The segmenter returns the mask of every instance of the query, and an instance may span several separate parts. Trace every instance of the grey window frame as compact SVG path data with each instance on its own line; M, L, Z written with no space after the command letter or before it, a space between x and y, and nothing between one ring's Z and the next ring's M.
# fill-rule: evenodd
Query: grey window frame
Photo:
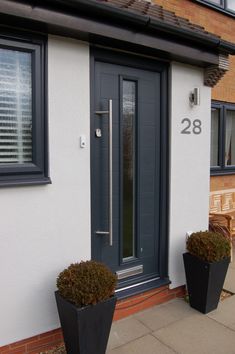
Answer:
M235 10L230 9L227 4L228 4L228 1L226 0L220 0L220 5L213 2L213 0L197 0L195 1L206 5L231 16L235 17Z
M28 52L32 54L32 163L16 164L0 164L0 186L13 186L22 185L45 184L52 183L48 175L48 144L47 140L48 136L47 117L47 108L46 101L47 94L46 85L46 49L47 37L36 37L29 34L29 36L9 33L0 34L0 48Z
M235 111L235 104L212 101L211 107L219 110L219 124L218 145L218 158L219 166L212 166L210 167L211 175L218 175L235 174L235 165L230 166L226 166L225 163L225 153L226 131L226 114L227 110L231 110Z

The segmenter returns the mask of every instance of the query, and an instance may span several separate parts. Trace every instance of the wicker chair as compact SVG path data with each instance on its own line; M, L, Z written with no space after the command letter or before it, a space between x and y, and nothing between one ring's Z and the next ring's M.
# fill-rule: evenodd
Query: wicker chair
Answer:
M229 238L231 243L231 261L232 263L233 255L233 237L235 237L235 229L233 225L233 218L230 214L210 213L209 216L209 230L215 232L221 233L225 236Z

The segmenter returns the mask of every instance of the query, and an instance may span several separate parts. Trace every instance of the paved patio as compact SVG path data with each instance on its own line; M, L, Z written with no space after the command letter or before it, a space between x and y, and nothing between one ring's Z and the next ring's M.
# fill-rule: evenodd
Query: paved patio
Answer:
M182 299L176 299L165 304L159 305L138 313L125 319L117 321L113 323L106 354L172 354L176 353L181 354L235 354L235 295L220 302L218 309L205 316L194 310ZM233 261L230 265L224 287L228 291L235 293L235 251ZM56 350L47 352L52 354L65 354L65 349L62 347Z
M171 354L175 353L184 354L235 354L235 296L231 296L220 303L218 309L205 316L190 308L188 304L182 299L177 299L162 305L159 305L122 320L113 323L108 346L107 354ZM224 287L225 289L235 293L235 256L232 264L230 265Z

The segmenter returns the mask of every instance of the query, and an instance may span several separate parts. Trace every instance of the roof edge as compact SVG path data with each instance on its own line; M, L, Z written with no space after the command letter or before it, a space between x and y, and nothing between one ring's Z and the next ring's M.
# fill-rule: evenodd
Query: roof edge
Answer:
M149 21L149 17L143 14L139 14L134 12L130 12L111 5L107 5L106 3L99 2L96 0L44 0L43 4L48 4L56 8L56 5L61 5L66 8L74 9L83 10L88 13L93 11L93 16L96 15L96 17L99 15L109 15L113 18L119 19L121 18L129 23L145 27ZM43 7L39 0L34 1L32 0L25 0L30 3L34 3L34 6Z
M56 5L62 5L66 8L82 9L88 12L94 11L96 15L110 16L117 19L133 25L154 31L159 31L169 34L173 35L179 39L190 40L191 43L202 44L209 46L213 49L216 49L220 52L232 55L235 55L235 44L224 40L220 38L212 37L198 33L194 31L187 30L183 28L178 28L168 23L164 23L156 20L151 17L146 15L133 12L118 8L114 6L94 0L45 0L45 2L56 7ZM41 6L40 1L36 1L36 6ZM35 1L30 1L31 3L34 2L35 6Z

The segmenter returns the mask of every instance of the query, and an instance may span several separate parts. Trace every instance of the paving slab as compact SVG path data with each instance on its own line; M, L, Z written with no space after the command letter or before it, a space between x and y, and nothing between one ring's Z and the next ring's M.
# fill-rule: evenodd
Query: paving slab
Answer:
M165 304L152 307L152 308L136 314L134 317L138 319L142 323L146 326L153 331L157 330L183 318L190 316L197 312L191 308L183 299L176 299Z
M230 263L230 268L235 269L235 261L232 261L234 262Z
M153 354L157 353L162 354L173 354L177 353L165 345L163 344L153 336L149 334L148 334L123 346L116 348L105 353L108 354Z
M206 315L210 318L213 319L219 323L224 324L222 325L226 326L235 331L235 296L232 296L219 303L217 310L213 311ZM235 332L234 335L235 337Z
M231 262L233 263L230 263L229 267L234 269L235 267L235 261ZM234 257L233 258L234 260Z
M166 327L154 332L153 335L163 343L175 350L177 353L184 354L235 354L235 338L234 331L218 323L214 320L204 315L199 314L195 314L178 321Z
M225 281L224 285L224 289L225 289L231 292L235 293L235 268L232 268L230 265L229 267Z
M235 250L233 250L233 260L230 264L231 269L232 268L235 268ZM235 246L233 246L234 247L235 249Z
M113 322L108 344L108 350L112 349L130 342L140 337L141 337L150 332L150 330L139 321L136 319L132 317L128 317L128 318L114 322Z

